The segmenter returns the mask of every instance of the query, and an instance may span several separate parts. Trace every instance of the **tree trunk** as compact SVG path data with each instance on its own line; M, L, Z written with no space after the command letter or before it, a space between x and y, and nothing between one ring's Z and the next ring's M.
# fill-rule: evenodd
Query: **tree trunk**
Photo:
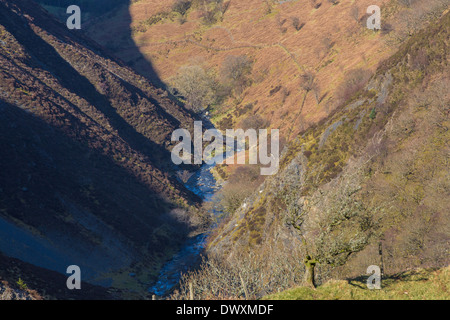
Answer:
M305 268L306 266L305 281L305 285L310 288L314 289L316 288L315 281L315 268L317 261L313 259L309 256L307 256L304 260Z

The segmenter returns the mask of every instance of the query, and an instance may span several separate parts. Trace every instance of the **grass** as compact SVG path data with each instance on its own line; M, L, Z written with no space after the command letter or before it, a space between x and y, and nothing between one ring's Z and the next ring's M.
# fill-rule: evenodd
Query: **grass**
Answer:
M291 289L264 297L263 300L450 300L450 267L437 270L433 270L421 269L413 271L409 271L387 277L382 280L382 286L381 290L369 290L366 285L367 277L362 277L346 280L332 280L319 287L315 290L305 287L300 287Z

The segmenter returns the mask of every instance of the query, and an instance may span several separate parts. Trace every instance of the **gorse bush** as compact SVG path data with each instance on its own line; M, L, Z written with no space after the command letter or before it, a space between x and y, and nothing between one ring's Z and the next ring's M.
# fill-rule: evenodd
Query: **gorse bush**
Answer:
M176 0L174 4L172 5L172 9L173 11L178 13L183 16L187 13L187 11L191 8L192 2L188 0Z

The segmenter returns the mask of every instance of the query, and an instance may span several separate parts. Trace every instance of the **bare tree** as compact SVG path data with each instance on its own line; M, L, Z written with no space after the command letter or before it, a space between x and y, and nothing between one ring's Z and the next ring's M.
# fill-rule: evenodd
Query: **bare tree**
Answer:
M180 290L171 297L173 299L189 299L189 283L192 283L195 299L258 299L267 294L273 292L274 288L281 289L286 289L291 287L298 283L301 272L298 262L300 255L298 248L287 248L279 244L268 243L260 248L254 248L251 252L245 253L234 251L227 259L223 255L211 254L205 259L198 270L186 273L180 283Z
M252 71L253 63L247 56L243 55L237 56L231 55L226 57L221 67L221 77L223 82L224 82L232 88L238 96L241 95L244 90L251 82L250 75Z
M331 188L318 190L308 203L303 202L295 193L285 196L286 214L286 223L295 230L300 237L305 249L305 257L303 261L306 268L305 279L306 286L315 288L315 269L318 264L329 265L334 267L344 265L352 254L359 252L366 247L371 239L376 233L378 225L370 210L363 205L356 195L361 189L358 183L358 175L353 174L340 177Z
M198 65L194 65L192 66L187 66L181 67L176 76L171 81L174 88L185 98L187 107L196 112L202 111L215 101L215 96L214 88L215 84L212 76L206 72L204 68Z

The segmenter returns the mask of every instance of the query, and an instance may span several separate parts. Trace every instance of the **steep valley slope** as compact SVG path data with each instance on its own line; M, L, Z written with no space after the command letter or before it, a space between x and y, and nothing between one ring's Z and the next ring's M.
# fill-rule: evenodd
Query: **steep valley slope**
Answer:
M448 9L430 25L410 37L394 55L382 63L366 86L334 112L329 118L306 130L295 138L285 149L282 155L279 173L269 178L232 214L225 219L211 238L208 248L208 258L197 273L193 273L185 278L177 297L185 297L188 282L195 283L197 294L203 298L260 297L299 285L311 286L323 284L331 279L362 278L370 265L380 266L384 277L419 268L446 268L450 263L450 179L449 175L450 75L449 63L450 13ZM429 293L429 297L449 297L445 285ZM247 292L242 291L242 282L247 286ZM447 272L443 280L449 281ZM281 294L271 298L284 298Z
M366 29L367 8L373 1L265 0L231 1L215 0L114 0L103 8L85 6L90 0L82 0L83 31L68 30L64 24L65 8L54 6L55 0L36 1L61 19L59 23L32 0L0 1L0 225L0 294L26 299L57 298L93 299L148 298L146 292L161 267L188 235L205 222L199 210L200 200L178 181L170 157L172 131L181 127L193 132L194 111L207 112L218 129L247 128L279 128L283 147L277 175L253 179L237 166L216 166L218 175L228 180L224 188L234 203L209 237L204 261L198 269L185 275L171 299L187 299L192 284L196 299L257 299L297 286L323 286L318 290L302 288L269 296L273 298L359 295L367 297L367 290L349 290L353 286L335 279L361 279L369 265L380 266L383 274L397 280L414 268L433 268L427 274L438 279L434 297L448 297L446 284L450 253L450 182L449 169L450 55L450 0L409 1L381 0L382 30L376 31ZM83 269L84 293L67 292L65 268L74 263ZM205 93L196 109L189 97L181 94L187 75L200 82L185 82ZM243 63L233 80L234 64ZM402 280L394 285L403 288Z
M99 285L144 290L154 279L163 262L171 256L192 229L198 198L188 190L174 177L170 159L171 133L179 127L192 131L194 116L172 101L165 90L156 88L146 79L110 56L95 43L76 31L70 31L33 1L1 1L0 7L0 175L0 252L41 268L40 274L50 270L65 274L67 266L75 264L81 267L83 280ZM60 292L65 290L65 280L56 286Z

